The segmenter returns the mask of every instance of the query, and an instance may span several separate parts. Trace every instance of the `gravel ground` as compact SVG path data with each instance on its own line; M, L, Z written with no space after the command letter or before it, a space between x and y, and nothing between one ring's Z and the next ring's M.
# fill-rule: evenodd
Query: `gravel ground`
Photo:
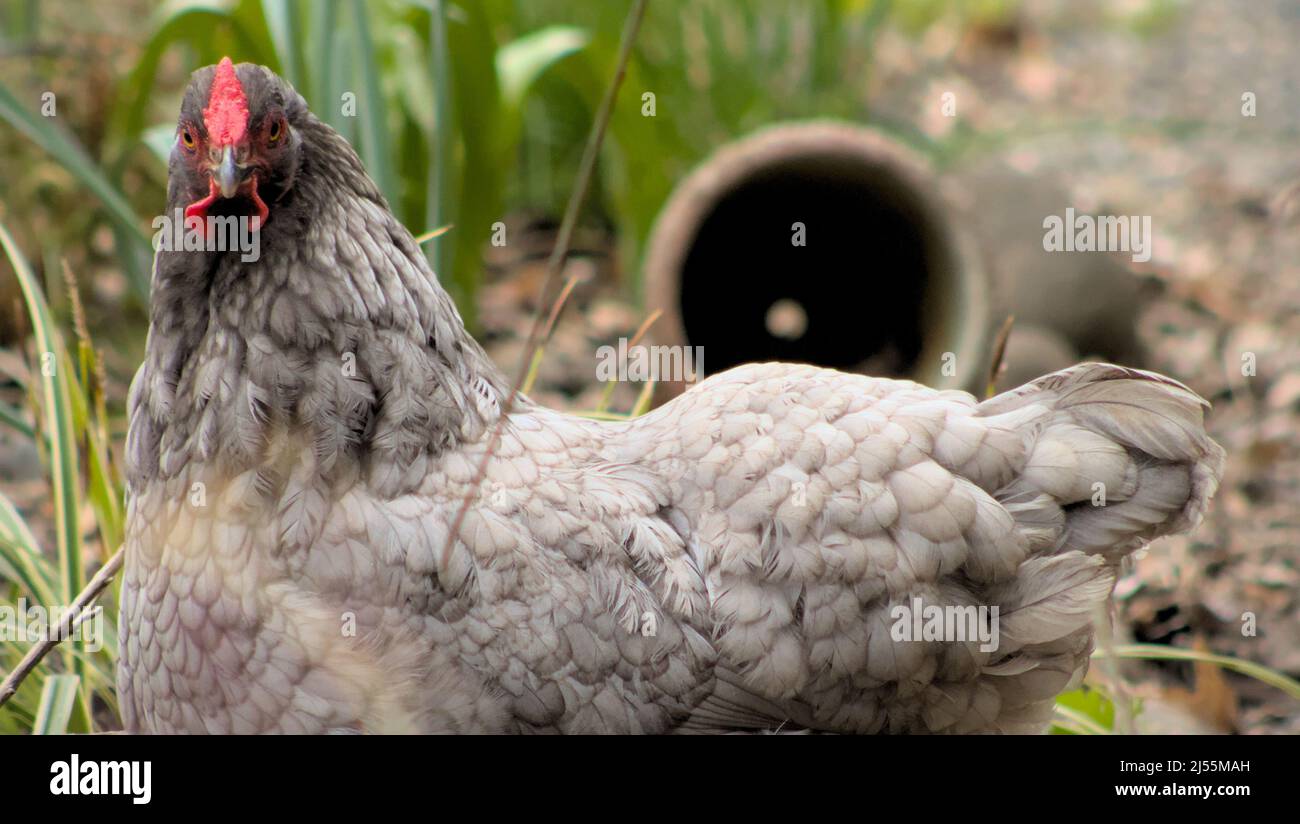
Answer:
M1013 149L1035 156L1037 168L1057 169L1083 207L1110 213L1152 215L1157 239L1153 261L1139 272L1164 287L1140 314L1138 330L1150 367L1178 375L1215 404L1210 427L1231 456L1221 491L1206 523L1195 534L1154 545L1119 589L1121 610L1141 640L1201 639L1211 648L1300 676L1300 314L1299 153L1300 107L1295 105L1300 79L1300 5L1293 2L1205 2L1189 4L1163 29L1143 41L1125 32L1085 28L1063 4L1031 4L1026 23L1041 30L1039 60L1055 67L1057 92L1028 106L1014 83L990 95L990 111L1079 124ZM1232 679L1241 707L1235 726L1245 732L1300 732L1300 707L1249 679ZM1242 116L1243 93L1255 94L1256 116ZM1115 120L1132 127L1095 131L1090 124ZM1258 634L1242 631L1253 614Z

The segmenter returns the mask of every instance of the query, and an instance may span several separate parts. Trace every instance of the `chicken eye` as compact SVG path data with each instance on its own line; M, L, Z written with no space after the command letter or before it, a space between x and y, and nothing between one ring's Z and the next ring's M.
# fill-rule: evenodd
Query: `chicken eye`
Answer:
M183 145L188 149L195 149L196 141L190 130L186 129L181 132L181 138Z
M282 130L280 120L272 121L268 136L268 141L273 143L279 140Z

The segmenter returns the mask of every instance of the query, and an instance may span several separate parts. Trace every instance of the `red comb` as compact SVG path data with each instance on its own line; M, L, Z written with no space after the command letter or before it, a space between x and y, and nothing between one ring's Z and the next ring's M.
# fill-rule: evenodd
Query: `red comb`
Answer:
M246 130L249 112L246 96L229 57L224 57L218 65L212 84L207 108L203 111L204 122L212 144L218 146L233 144L241 138Z

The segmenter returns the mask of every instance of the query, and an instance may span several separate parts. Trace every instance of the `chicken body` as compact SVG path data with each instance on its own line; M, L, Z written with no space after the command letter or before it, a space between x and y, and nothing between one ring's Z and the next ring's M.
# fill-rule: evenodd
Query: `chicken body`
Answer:
M149 352L132 387L126 568L122 593L119 692L128 730L161 732L646 732L796 728L851 732L1040 731L1056 695L1082 679L1092 646L1092 613L1112 589L1117 561L1150 540L1195 525L1217 483L1224 455L1203 431L1203 402L1180 384L1154 374L1094 363L1063 371L979 404L969 394L791 364L751 364L713 377L661 408L628 423L596 422L520 402L504 423L480 484L473 484L510 389L467 332L407 231L394 219L349 146L268 70L241 65L240 79L270 83L304 149L292 181L270 205L260 260L244 264L235 253L161 253L156 258ZM998 607L998 640L898 640L900 606ZM447 535L465 498L472 502L456 536ZM200 99L211 78L195 76Z

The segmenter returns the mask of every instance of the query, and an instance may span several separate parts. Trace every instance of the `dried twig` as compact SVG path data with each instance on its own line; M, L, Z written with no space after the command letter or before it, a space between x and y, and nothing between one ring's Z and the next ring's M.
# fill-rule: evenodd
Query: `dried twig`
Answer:
M638 346L651 327L663 314L663 309L655 309L642 323L628 343L629 351ZM607 411L617 384L615 380L610 380L606 384L596 411L603 412ZM649 381L652 390L655 382ZM647 391L643 388L642 393Z
M986 397L992 397L995 393L995 385L1004 368L1004 363L1007 343L1014 324L1015 315L1008 315L998 333L995 339L992 357L989 367L988 380L986 386Z
M663 315L663 309L655 309L647 316L638 328L628 343L629 348L633 346L639 345L640 341L648 334L649 330L656 321Z
M422 245L428 241L439 237L454 229L454 224L447 224L434 229L419 235L415 239L417 245Z
M448 533L441 560L444 567L449 563L453 546L478 488L486 475L487 466L493 455L506 423L514 409L517 397L527 377L546 328L542 308L548 304L547 297L553 290L566 260L580 209L585 199L618 91L624 78L635 38L645 11L647 0L634 0L623 30L617 69L598 110L585 148L580 167L553 250L548 261L547 271L528 341L515 383L493 430L473 481L469 487ZM566 289L550 315L552 325L568 293Z
M530 393L539 372L544 353L544 343L549 342L560 313L579 280L577 276L571 275L566 281L561 293L556 299L536 347L533 351L529 367L525 378L519 391L525 394Z
M83 305L80 297L78 284L75 276L66 258L61 258L60 263L73 317L74 329L79 340L89 346L91 339Z
M45 656L61 642L70 636L75 624L79 623L84 611L107 586L121 568L124 559L125 549L121 547L101 568L76 598L69 609L65 611L57 627L48 632L46 638L33 646L10 674L0 684L0 706L4 705L16 692L23 681Z

